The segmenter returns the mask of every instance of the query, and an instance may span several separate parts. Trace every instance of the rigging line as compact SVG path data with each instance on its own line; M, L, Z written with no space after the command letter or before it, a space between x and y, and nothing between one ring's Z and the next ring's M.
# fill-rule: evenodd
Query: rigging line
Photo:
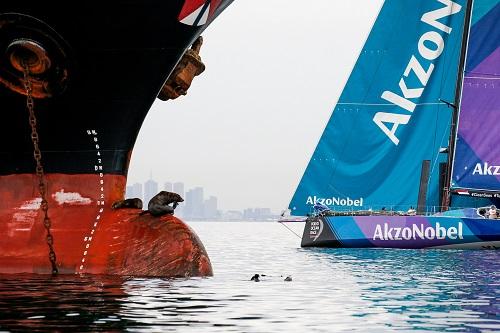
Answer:
M438 152L435 156L430 172L430 176L427 182L427 185L430 186L433 175L435 169L438 164L438 161L440 156L440 152ZM443 147L443 144L446 139L447 135L446 131L444 131L440 142L440 147ZM449 127L451 120L449 120L447 124L447 127ZM436 133L435 133L436 135L438 134Z
M455 87L455 99L454 104L458 107L454 109L452 114L449 140L448 155L446 171L446 176L443 190L443 201L441 205L443 206L443 211L448 210L451 200L451 193L450 188L452 180L451 179L453 171L453 164L456 146L456 139L458 130L459 114L460 109L459 108L461 102L467 56L469 38L471 26L472 8L473 0L468 0L466 3L466 7L461 47Z
M436 147L436 143L439 129L439 107L437 107L438 111L437 109L438 112L435 112L434 132L433 140L433 144L431 150L431 154L434 153L434 148ZM434 163L435 163L437 158L439 158L439 153L440 148L438 148L438 152L436 155L435 153ZM432 177L432 173L430 175L428 178L428 185L429 185L431 177ZM431 173L434 168L434 164L431 169Z
M493 76L493 77L474 76L467 76L463 78L466 79L473 79L490 80L500 80L500 77ZM482 75L487 75L485 74L484 74Z
M341 102L343 103L338 103L335 105L353 105L372 106L392 106L395 104L391 103L375 103L349 102ZM423 105L441 105L446 103L440 102L425 102L423 103L416 103L415 102L416 106Z
M290 228L283 223L285 222L282 222L278 221L278 223L282 225L292 233L300 239L301 239L303 238L296 233Z
M440 99L444 97L445 83L447 79L447 74L450 70L450 68L454 63L452 55L456 53L457 49L461 48L460 43L454 43L452 48L445 48L445 50L442 58L441 58L443 70L441 72L439 90L439 94L440 98L438 103L429 103L429 105L433 104L442 105L446 105L449 107L453 107L453 105ZM439 149L438 153L434 155L434 160L431 167L430 173L430 177L428 178L427 185L429 187L433 178L433 174L435 169L438 164L440 156ZM439 106L436 113L435 129L434 133L433 146L434 148L436 145L437 137L439 130L439 121L441 113ZM439 147L443 147L443 144L446 139L446 131L443 131L443 134L439 143ZM449 119L447 123L447 128L449 128L451 124L451 119Z
M429 187L433 178L433 173L435 169L438 164L440 156L440 150L445 140L447 135L446 131L443 131L439 144L438 153L434 155L434 159L430 171L430 175L427 181L427 186ZM434 132L433 147L436 147L437 136L439 131L439 119L441 114L439 106L442 105L447 105L447 107L454 107L451 103L444 101L440 99L440 103L431 103L438 105L437 111L435 117L436 120L434 124L435 128ZM445 71L444 70L441 79L440 91L439 95L441 96L444 88L444 80L443 76ZM451 118L447 123L447 128L451 127L450 126Z

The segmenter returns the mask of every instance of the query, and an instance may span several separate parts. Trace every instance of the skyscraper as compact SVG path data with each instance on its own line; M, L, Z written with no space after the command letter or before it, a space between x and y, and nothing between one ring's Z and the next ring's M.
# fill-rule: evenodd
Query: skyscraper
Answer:
M184 183L180 182L175 182L173 185L173 192L179 194L185 201L186 199L184 189ZM183 218L187 216L185 210L186 207L185 202L181 202L183 203L179 203L179 205L176 209L175 211L177 216L181 217Z
M196 187L192 190L193 192L193 217L199 218L203 218L203 211L204 191L202 187Z
M138 198L142 200L143 198L143 185L140 183L136 183L130 186L127 186L126 198Z
M184 183L180 182L175 182L173 185L173 192L177 193L178 194L182 197L184 198L185 195L184 190Z
M152 197L158 194L158 183L153 180L154 179L150 179L144 183L144 198L143 203L144 201L144 205L146 208L148 204Z
M217 200L218 199L214 196L210 196L207 200L204 201L203 210L203 217L207 219L214 219L218 217Z
M129 185L130 186L126 186L126 189L125 198L131 198L136 197L135 195L133 186Z
M165 182L164 185L164 190L169 192L173 192L173 184L170 182Z
M255 212L253 208L246 208L248 209L244 209L243 214L243 218L248 219L254 219L255 217Z
M196 219L203 218L203 187L196 187L186 192L185 206L184 215L187 218L194 218Z

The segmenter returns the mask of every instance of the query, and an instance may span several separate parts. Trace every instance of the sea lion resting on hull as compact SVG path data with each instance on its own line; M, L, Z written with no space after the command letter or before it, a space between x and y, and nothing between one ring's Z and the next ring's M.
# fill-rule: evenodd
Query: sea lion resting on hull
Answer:
M135 208L142 209L143 205L142 200L138 198L131 198L133 199L129 199L121 200L117 201L112 204L112 209L131 208Z
M161 191L150 200L148 204L148 210L141 213L141 215L148 212L154 216L161 216L167 214L173 214L175 209L179 203L184 201L180 195L176 193L165 191ZM174 204L171 207L170 204Z

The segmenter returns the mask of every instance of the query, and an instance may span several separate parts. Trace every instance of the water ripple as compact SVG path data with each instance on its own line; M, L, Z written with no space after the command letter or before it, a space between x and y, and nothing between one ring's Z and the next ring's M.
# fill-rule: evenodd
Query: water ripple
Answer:
M67 331L198 332L341 332L347 331L370 332L412 331L487 332L500 331L500 298L499 264L500 251L359 249L300 249L297 238L275 223L209 223L199 222L191 224L203 240L211 258L216 276L211 278L171 279L95 276L78 276L0 275L0 331ZM249 279L255 273L264 274L260 282L253 282ZM293 275L293 282L284 282L284 276Z

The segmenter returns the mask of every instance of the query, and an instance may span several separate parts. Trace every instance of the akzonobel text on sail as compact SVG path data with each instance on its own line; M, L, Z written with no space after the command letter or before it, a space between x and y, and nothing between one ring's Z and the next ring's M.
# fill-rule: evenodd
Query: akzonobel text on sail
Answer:
M382 93L381 98L403 109L404 113L379 112L374 115L373 121L395 145L399 145L399 139L396 135L397 128L401 125L406 125L410 120L412 114L416 106L416 102L411 100L420 98L434 70L435 66L433 62L440 57L445 47L445 43L443 35L452 33L452 28L440 22L441 19L459 13L463 7L458 4L449 0L436 0L446 6L423 14L420 21L438 30L430 30L422 35L418 42L418 55L411 55L410 59L399 82L400 94L387 90ZM420 83L420 86L408 87L405 80L411 75L415 76ZM385 125L392 122L392 126L390 129Z
M344 198L338 197L324 198L320 198L315 195L316 196L308 196L307 201L306 199L306 204L314 205L315 204L321 204L329 206L352 206L359 207L363 206L363 198L353 199L349 197Z
M486 162L482 163L477 163L474 168L472 175L491 176L496 175L494 176L500 175L500 166L498 165L490 165Z

